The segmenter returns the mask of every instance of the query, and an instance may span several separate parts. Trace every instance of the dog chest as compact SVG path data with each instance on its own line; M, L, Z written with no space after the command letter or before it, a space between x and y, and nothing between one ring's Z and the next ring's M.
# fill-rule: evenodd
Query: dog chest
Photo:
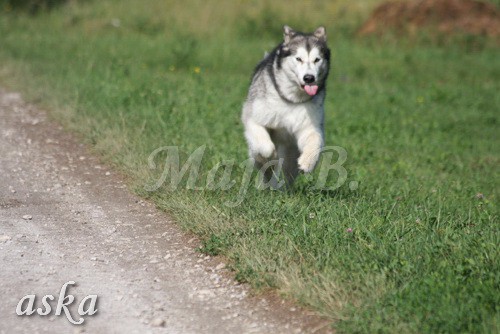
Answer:
M260 99L255 101L254 100L252 117L256 122L268 128L286 128L291 132L295 132L301 128L312 125L314 126L320 124L322 118L323 110L322 106L317 104L312 101L298 104L292 104L284 102L281 100Z

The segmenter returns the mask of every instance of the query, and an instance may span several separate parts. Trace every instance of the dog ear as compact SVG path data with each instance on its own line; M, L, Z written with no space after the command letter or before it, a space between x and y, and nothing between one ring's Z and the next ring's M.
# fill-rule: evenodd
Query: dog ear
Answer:
M294 34L295 36L295 31L291 28L289 26L285 25L283 28L284 36L284 43L285 45L288 44L293 36Z
M319 26L314 33L314 36L318 38L320 40L326 42L326 36L327 38L326 31L326 30L324 26Z

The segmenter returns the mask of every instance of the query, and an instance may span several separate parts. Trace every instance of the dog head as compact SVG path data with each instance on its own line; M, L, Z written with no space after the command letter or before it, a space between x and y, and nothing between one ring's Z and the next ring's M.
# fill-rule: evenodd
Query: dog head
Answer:
M330 52L326 42L327 38L325 28L321 26L312 33L307 33L298 32L285 25L284 28L284 40L281 46L280 54L281 58L280 66L288 76L290 80L294 81L307 95L312 96L316 95L320 90L324 88L329 69L330 56Z

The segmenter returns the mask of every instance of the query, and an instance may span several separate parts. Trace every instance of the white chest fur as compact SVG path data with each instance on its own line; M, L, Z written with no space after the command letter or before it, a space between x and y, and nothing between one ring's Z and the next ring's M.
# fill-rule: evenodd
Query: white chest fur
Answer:
M252 102L252 119L257 123L267 128L274 129L285 129L290 133L294 134L304 128L308 127L321 128L324 113L320 95L315 99L304 103L294 104L283 101L279 96L273 98L259 99Z

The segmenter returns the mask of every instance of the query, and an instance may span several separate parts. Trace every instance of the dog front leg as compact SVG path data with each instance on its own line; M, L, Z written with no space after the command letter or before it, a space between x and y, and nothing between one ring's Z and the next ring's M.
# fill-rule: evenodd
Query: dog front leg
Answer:
M299 149L301 153L298 159L298 165L299 169L306 173L312 172L315 166L318 161L323 144L323 136L321 131L313 127L305 129L298 134L297 139L297 144Z
M270 137L268 130L264 127L252 121L250 121L245 124L245 136L249 145L250 157L255 159L260 162L268 159L276 155L276 151L275 146Z

